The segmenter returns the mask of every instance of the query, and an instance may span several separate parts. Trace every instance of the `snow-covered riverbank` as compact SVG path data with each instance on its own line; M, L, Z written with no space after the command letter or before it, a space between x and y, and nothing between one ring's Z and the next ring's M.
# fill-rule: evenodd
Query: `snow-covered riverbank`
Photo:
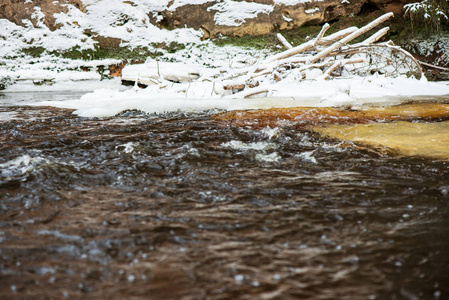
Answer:
M131 6L121 1L113 1L109 7L102 7L99 2L85 0L89 8L83 15L77 8L67 5L67 13L55 14L56 22L61 25L57 30L50 30L44 22L45 17L39 7L35 7L31 22L19 26L5 19L0 19L0 34L3 38L1 43L0 86L2 93L52 91L86 91L85 95L76 100L32 102L31 105L47 105L76 109L76 113L82 116L97 117L112 116L124 110L139 110L149 113L156 113L176 111L200 111L214 109L226 110L308 106L313 107L333 106L356 107L368 104L377 105L392 105L417 96L440 96L449 95L449 86L447 82L428 82L423 76L420 80L398 74L391 76L379 75L388 65L367 72L365 77L343 71L338 79L326 80L333 71L326 72L322 66L341 62L336 68L352 64L345 60L337 59L337 55L310 68L300 68L299 62L280 60L274 66L270 52L231 46L219 47L208 41L200 41L201 32L187 28L170 31L152 25L144 11L158 12L163 7L155 7L154 2L143 2L136 6ZM157 78L145 88L122 86L117 78L111 80L110 67L122 63L121 59L86 60L62 58L51 51L66 51L75 48L81 51L95 48L96 40L84 34L87 29L102 35L121 40L121 44L130 48L151 47L153 43L178 43L184 46L176 52L158 49L158 60L147 59L146 64L125 69L127 78L133 80ZM250 94L234 93L230 87L234 84L248 86L249 81L255 81L249 92L257 92L253 97L245 99ZM42 48L43 52L37 57L21 52L29 46ZM127 17L127 23L119 23L121 10ZM316 51L319 37L308 42ZM175 76L193 76L194 80L179 79ZM250 71L246 77L237 74L245 69ZM258 73L260 64L268 71ZM279 78L279 66L286 72ZM303 62L308 62L311 57L300 57ZM235 83L231 82L240 76L241 81ZM371 60L358 56L366 63ZM271 74L264 78L261 74Z
M449 82L438 83L421 80L402 78L386 78L382 76L372 76L368 78L349 78L330 81L318 80L284 83L278 85L273 84L271 93L265 97L242 99L230 97L221 98L212 95L213 83L193 84L184 84L184 88L190 88L190 97L187 98L173 90L161 91L155 87L149 87L145 89L133 88L123 91L112 89L99 89L76 100L40 102L36 105L46 105L67 108L76 109L75 113L81 116L92 117L103 117L112 116L126 110L140 110L147 113L160 113L178 111L198 112L213 109L228 110L265 109L275 107L308 107L347 106L355 108L365 105L392 105L412 100L422 95L434 99L438 96L449 95ZM423 100L422 96L419 100Z

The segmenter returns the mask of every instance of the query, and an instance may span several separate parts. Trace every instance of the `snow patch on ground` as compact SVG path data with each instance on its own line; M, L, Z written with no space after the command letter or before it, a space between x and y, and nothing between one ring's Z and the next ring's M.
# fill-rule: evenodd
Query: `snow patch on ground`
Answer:
M214 19L217 25L230 26L239 26L246 22L246 19L253 19L257 17L259 13L267 14L271 13L274 9L272 5L268 5L251 2L241 2L229 0L224 0L223 2L219 2L212 6L208 8L208 11L217 11L214 17Z
M198 112L215 109L224 110L234 110L297 107L324 107L357 106L367 104L377 105L388 104L395 104L404 101L404 97L449 95L449 86L447 82L431 82L404 77L390 78L375 75L368 77L359 77L334 80L308 80L300 82L289 82L271 83L270 87L271 93L265 98L258 98L238 99L231 97L223 98L213 92L215 82L187 83L174 83L165 89L161 89L157 86L150 86L145 89L133 88L123 91L108 89L100 89L82 96L79 100L37 102L37 105L47 105L65 108L76 109L75 113L81 116L90 117L104 117L113 116L125 110L138 110L148 113L160 113L181 111ZM187 89L191 90L186 94Z
M70 4L63 4L67 11L54 14L58 28L52 31L46 26L44 21L45 17L41 9L36 6L32 15L32 20L22 20L23 26L17 25L6 19L0 19L0 57L11 57L19 55L21 50L32 47L44 47L48 52L55 51L64 51L76 48L80 50L93 49L97 43L93 38L97 35L119 39L122 46L137 47L147 47L154 43L168 43L175 42L183 44L200 43L202 35L201 31L188 28L168 30L157 27L151 23L150 16L159 19L161 11L173 11L180 7L187 5L201 5L207 3L214 2L207 10L216 12L214 18L217 25L232 26L238 26L244 23L249 19L253 19L262 14L270 14L276 5L293 5L310 2L312 0L277 0L271 5L252 2L225 0L221 1L209 0L162 0L158 1L150 0L136 0L132 1L114 0L82 0L85 10Z
M274 0L274 4L277 5L287 5L291 6L299 4L307 3L311 3L313 1L311 0ZM313 2L320 2L325 0L316 0Z
M171 11L173 11L177 9L178 8L187 5L200 5L211 2L214 2L214 0L175 0L172 5L167 8Z
M73 90L83 90L90 91L102 87L117 87L122 90L119 79L111 80L103 80L110 74L106 67L121 63L120 60L109 59L88 61L65 59L52 56L44 56L39 58L23 57L12 59L4 59L5 65L0 65L0 81L4 81L4 92L46 91Z
M64 51L75 48L80 50L93 49L97 42L92 37L96 35L120 39L123 46L136 47L146 47L153 43L169 43L174 42L186 44L200 42L201 32L188 28L184 28L170 31L165 29L161 29L150 23L148 12L155 14L166 9L169 1L158 1L138 0L131 2L118 0L82 0L86 8L85 12L70 4L66 4L67 13L55 13L56 24L61 26L52 32L44 23L44 15L39 7L35 7L35 11L32 15L35 25L29 20L23 20L24 26L17 25L6 19L0 19L0 57L6 57L21 56L20 50L32 47L44 47L48 52L55 51ZM174 5L184 5L184 1L176 1ZM93 36L87 36L85 32L91 32Z

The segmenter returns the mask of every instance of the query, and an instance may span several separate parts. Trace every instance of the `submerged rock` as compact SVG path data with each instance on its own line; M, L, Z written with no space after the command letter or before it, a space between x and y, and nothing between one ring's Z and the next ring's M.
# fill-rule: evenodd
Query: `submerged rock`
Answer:
M422 103L420 104L409 104L394 106L365 108L359 111L352 111L335 108L306 108L274 109L251 111L237 111L224 113L217 116L217 120L229 122L234 126L249 127L257 128L282 126L287 124L296 127L306 127L327 137L360 143L375 148L382 147L387 149L389 153L398 155L413 156L441 159L449 159L449 104L433 103Z
M348 110L339 108L325 107L317 107L275 108L258 110L242 111L232 111L220 114L215 117L217 121L231 122L235 126L248 126L262 128L267 126L274 127L290 122L295 126L323 126L329 124L338 124L342 125L374 123L379 122L406 121L415 121L420 120L425 121L444 120L449 119L449 104L439 103L420 103L415 104L407 104L395 106L377 107L370 107L359 110Z
M386 123L348 125L333 125L326 127L316 127L314 130L326 136L365 144L376 147L380 146L389 148L393 153L403 156L415 156L439 159L449 159L449 121L442 122L424 123L397 121L398 122Z

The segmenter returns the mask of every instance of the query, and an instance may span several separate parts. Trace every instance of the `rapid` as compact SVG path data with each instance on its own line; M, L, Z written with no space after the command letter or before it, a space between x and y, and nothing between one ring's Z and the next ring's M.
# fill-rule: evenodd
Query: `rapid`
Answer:
M449 295L449 159L396 152L386 146L375 146L355 140L329 135L330 127L299 117L287 119L278 114L261 114L246 118L229 117L225 112L217 110L189 113L177 112L150 114L134 110L124 111L112 117L90 118L74 115L71 109L16 105L27 93L3 96L0 108L0 294L6 299L124 299L446 299ZM447 124L447 114L432 118L416 118L398 122ZM77 93L66 95L48 93L39 95L44 101L79 97ZM349 125L381 122L365 117L364 121L351 121ZM328 132L319 134L317 126Z

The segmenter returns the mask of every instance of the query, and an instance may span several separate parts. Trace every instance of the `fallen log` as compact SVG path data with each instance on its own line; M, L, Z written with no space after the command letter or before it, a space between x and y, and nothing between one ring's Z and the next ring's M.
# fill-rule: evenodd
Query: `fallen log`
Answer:
M322 28L318 35L314 41L314 43L313 47L316 47L320 41L323 37L325 33L330 27L331 26L327 23L325 23Z
M339 48L340 48L356 38L360 36L393 16L394 15L391 11L390 13L385 14L370 23L359 29L342 39L338 41L333 43L332 45L327 48L316 54L310 59L310 63L313 63L326 56L330 53Z
M350 27L327 36L324 35L330 28L329 24L324 24L316 37L298 46L293 46L282 34L277 34L277 38L286 50L266 58L256 64L241 69L224 68L218 69L214 72L194 72L194 69L184 68L183 76L178 75L178 70L171 68L160 68L159 63L155 66L133 73L139 82L143 76L148 84L155 84L162 88L167 88L167 79L176 82L176 78L169 78L170 75L177 75L179 82L187 82L198 80L205 83L209 81L212 86L211 93L222 97L245 98L270 92L273 84L287 80L314 80L335 78L343 74L368 75L378 72L387 76L396 76L400 74L417 74L422 76L421 63L405 50L389 42L377 44L379 40L387 34L389 28L385 27L370 35L361 42L351 45L350 43L393 16L392 12L388 13L360 28ZM178 92L188 94L188 87L184 84ZM335 72L340 68L342 72Z
M328 79L332 72L336 69L341 66L341 61L338 61L336 62L323 73L323 79Z
M341 39L358 30L358 27L353 26L348 28L347 28L330 35L326 37L324 37L318 41L318 45L329 45L336 41Z
M271 90L265 87L257 87L255 88L250 88L240 92L236 93L232 95L226 96L226 98L237 98L242 99L251 97L259 94L267 93Z
M383 36L387 34L390 29L389 27L385 27L383 28L359 44L355 44L354 46L363 45L369 45L376 42L382 38Z
M283 34L278 33L277 36L278 39L281 44L287 49L291 49L294 47L285 39L286 38L281 35Z

